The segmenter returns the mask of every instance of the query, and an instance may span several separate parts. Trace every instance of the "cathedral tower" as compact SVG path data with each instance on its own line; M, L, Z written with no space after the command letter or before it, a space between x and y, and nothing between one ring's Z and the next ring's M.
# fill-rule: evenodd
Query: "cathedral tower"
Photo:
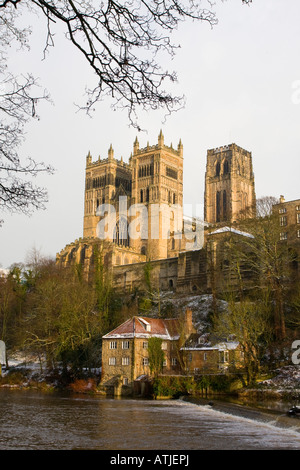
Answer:
M133 154L130 159L133 173L132 180L132 200L133 204L142 204L147 208L148 220L147 234L142 235L139 239L132 242L137 250L145 254L151 259L159 259L174 255L179 248L179 240L174 240L174 234L180 223L180 211L174 214L174 206L180 207L182 214L183 196L183 147L180 140L177 149L164 144L164 137L161 130L160 132L157 144L140 149L137 138L134 144ZM169 226L169 233L167 234L165 230Z
M252 163L252 153L245 150L235 144L209 150L207 152L207 159L205 181L204 216L205 221L212 224L223 223L232 223L243 217L251 217L255 215L255 207L256 201L253 170Z
M115 230L107 239L120 247L125 247L150 259L159 259L176 256L181 248L183 192L183 147L180 139L178 146L174 149L172 145L165 146L163 132L159 133L157 144L140 148L137 137L128 164L115 158L112 146L108 149L108 157L104 159L100 158L93 163L90 152L86 158L85 202L83 238L97 238L97 224L106 217L102 214L107 210L101 205L106 204L114 207L116 218ZM101 207L101 216L96 210Z
M130 198L131 196L131 187L132 173L130 165L123 162L123 160L118 160L114 158L114 151L111 145L108 151L108 157L104 159L99 158L93 163L90 151L86 158L85 196L84 213L84 218L83 237L96 237L96 229L99 218L96 213L100 204L113 204L119 194L125 195Z

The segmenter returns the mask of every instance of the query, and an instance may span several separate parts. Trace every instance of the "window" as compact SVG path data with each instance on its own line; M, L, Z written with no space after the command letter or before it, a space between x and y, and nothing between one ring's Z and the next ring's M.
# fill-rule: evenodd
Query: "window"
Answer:
M163 362L163 367L166 367L167 365L167 361L165 358Z
M122 341L122 349L129 349L129 341Z
M207 361L207 353L205 352L203 356L203 360L206 361Z
M177 364L177 359L173 357L171 361L172 365L172 366L176 366Z
M281 232L280 235L280 240L287 240L287 232Z
M217 191L216 196L216 222L220 222L221 220L221 192L219 191Z
M143 326L145 330L150 332L151 331L151 327L150 323L149 323L145 320L142 318L139 319L142 324L142 326Z
M297 224L300 224L300 213L297 213Z
M296 207L296 211L300 211L300 205L299 205L297 206Z
M124 217L120 217L120 218L117 222L114 230L113 237L114 242L118 245L124 246L128 246L129 245L128 226L127 219Z
M165 341L163 341L161 345L162 350L167 350L167 342Z
M129 365L129 357L122 357L122 365Z
M110 349L117 349L117 342L115 341L111 341L110 344Z
M286 213L287 209L286 208L283 208L279 209L279 214Z
M190 353L188 357L189 362L192 362L192 354Z
M228 362L229 358L229 356L228 351L219 351L219 362L223 363Z
M297 238L300 238L300 230L297 230Z
M110 357L109 360L109 365L116 365L116 358L114 357Z
M178 172L174 169L169 167L166 167L166 176L168 176L169 177L177 180L178 176Z
M225 189L223 192L223 219L225 220L227 216L227 194Z
M127 377L124 377L123 380L123 385L128 385L129 383L129 381Z
M148 341L144 341L143 344L143 349L148 349Z
M229 172L229 165L227 160L225 160L223 166L223 172L224 174L228 174Z
M146 366L149 364L149 359L145 357L143 359L143 365Z
M280 217L280 226L286 226L287 224L287 216L284 216Z

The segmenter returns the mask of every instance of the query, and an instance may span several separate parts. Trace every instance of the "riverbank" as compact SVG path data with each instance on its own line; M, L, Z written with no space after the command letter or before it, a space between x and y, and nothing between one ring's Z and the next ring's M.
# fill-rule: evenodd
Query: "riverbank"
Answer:
M270 378L261 381L253 388L244 388L229 392L211 393L206 397L195 394L187 394L184 399L207 405L212 401L215 407L225 412L230 408L231 412L240 413L244 410L253 410L253 413L267 413L270 418L283 420L288 410L294 405L300 405L300 366L294 365L288 365L276 370ZM45 393L51 393L57 391L63 391L76 394L102 395L99 391L99 385L101 377L101 369L85 371L80 379L69 374L65 375L62 371L48 371L31 357L25 361L18 357L11 361L9 370L4 370L0 382L0 388L5 389L35 390ZM297 426L300 421L293 420Z

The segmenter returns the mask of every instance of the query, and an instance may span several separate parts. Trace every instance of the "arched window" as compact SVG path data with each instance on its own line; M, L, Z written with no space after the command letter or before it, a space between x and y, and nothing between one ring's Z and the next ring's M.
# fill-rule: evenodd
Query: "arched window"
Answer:
M146 191L146 202L149 202L149 188L147 188Z
M228 160L225 160L223 164L223 172L224 174L228 174L229 172L229 165Z
M140 202L143 203L143 190L141 190L140 193Z
M221 216L221 195L220 191L217 191L216 196L216 222L220 222Z
M116 244L123 246L129 246L128 226L127 219L123 217L117 221L116 226L114 233L113 239Z
M223 190L223 220L226 220L227 218L227 195L226 190Z
M215 175L218 176L220 175L220 164L218 161L216 165L216 170Z
M146 255L146 247L144 246L142 246L141 250L141 254L144 255Z

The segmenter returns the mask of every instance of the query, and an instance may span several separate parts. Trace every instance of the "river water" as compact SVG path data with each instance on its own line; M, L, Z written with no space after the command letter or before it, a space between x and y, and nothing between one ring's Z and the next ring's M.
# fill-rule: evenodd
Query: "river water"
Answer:
M0 450L7 450L140 450L264 450L277 449L300 450L300 428L298 419L283 418L283 414L267 415L258 411L252 412L243 407L234 410L230 404L226 407L204 404L179 400L112 399L85 395L81 396L73 395L46 394L30 391L9 390L1 389L0 394Z

